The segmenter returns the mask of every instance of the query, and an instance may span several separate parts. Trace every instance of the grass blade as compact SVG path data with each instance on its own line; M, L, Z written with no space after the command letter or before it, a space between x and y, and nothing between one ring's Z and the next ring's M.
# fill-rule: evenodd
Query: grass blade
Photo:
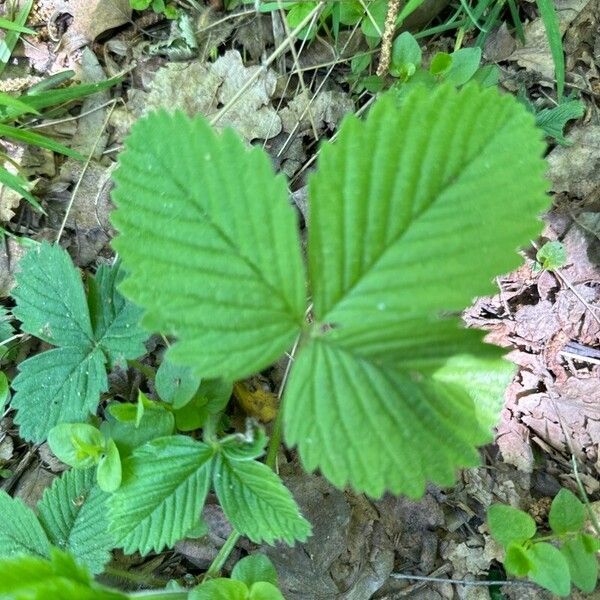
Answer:
M34 196L26 189L27 181L22 178L11 173L0 165L0 183L15 191L28 201L35 209L44 214L46 213Z
M565 66L564 53L562 43L562 38L560 30L558 17L552 0L536 0L539 11L544 24L554 63L558 100L560 101L564 93L565 73Z
M36 31L26 27L20 25L10 20L0 17L0 29L4 29L8 31L11 31L33 35L36 35Z
M85 160L84 157L77 152L45 136L29 131L0 123L0 136L46 149L80 160Z
M2 73L11 56L15 46L20 36L20 32L13 29L6 32L4 39L0 43L0 74ZM33 0L26 0L12 24L23 28L33 5Z

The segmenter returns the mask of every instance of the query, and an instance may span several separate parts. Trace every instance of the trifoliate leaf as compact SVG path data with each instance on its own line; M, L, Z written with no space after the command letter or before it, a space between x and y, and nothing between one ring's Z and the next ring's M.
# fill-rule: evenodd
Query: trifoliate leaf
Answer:
M586 593L591 593L596 587L598 576L598 561L596 555L587 551L586 547L581 535L565 541L560 549L561 552L567 561L572 581L579 589Z
M21 329L51 344L59 346L72 346L84 348L91 344L93 336L84 290L79 272L74 266L67 252L59 246L44 242L27 253L20 262L20 270L16 277L17 285L12 294L17 304L13 310L13 314L22 321Z
M111 268L105 265L100 266L94 278L90 278L88 301L95 339L107 356L110 365L123 363L128 359L136 358L145 352L144 341L149 337L139 324L143 311L127 300L117 290L117 286L125 276L120 263Z
M96 584L85 570L77 565L71 557L56 549L52 549L51 561L31 556L24 556L12 559L0 560L0 599L5 600L127 600L128 596Z
M84 422L90 415L95 413L101 392L107 390L107 380L102 351L97 348L91 350L74 347L65 347L50 350L34 356L20 363L18 376L12 381L15 392L11 405L18 410L14 421L20 426L19 435L26 440L40 442L46 439L51 429L60 422Z
M488 511L488 523L492 536L500 543L506 547L513 543L520 543L530 539L535 535L536 529L536 524L533 518L525 512L507 505L499 504L493 504Z
M0 557L10 557L25 554L44 556L49 556L50 546L49 541L32 510L18 498L12 498L4 491L0 489Z
M243 582L249 587L258 582L267 582L275 586L279 583L276 570L269 558L263 554L253 554L238 561L234 567L231 574L231 578Z
M554 533L560 535L569 532L579 532L583 527L585 519L585 505L569 490L563 487L552 501L548 518L549 524Z
M25 440L40 442L44 440L53 426L63 422L85 421L89 415L95 413L101 392L107 389L105 362L112 363L137 356L144 351L143 342L146 336L137 325L141 311L126 301L114 288L121 276L118 268L101 267L95 279L91 279L89 304L94 315L91 319L80 276L66 251L59 247L44 243L28 253L21 262L14 296L17 303L13 313L23 321L22 329L60 347L28 359L19 365L20 372L13 382L16 393L12 405L19 410L15 421L21 426L20 433Z
M222 578L217 578L203 583L190 592L188 600L248 600L249 589L243 582Z
M489 439L489 429L478 425L470 386L435 379L430 366L437 361L438 370L455 354L477 355L472 342L447 315L457 313L477 295L491 292L493 276L510 270L520 263L516 248L536 236L541 226L536 218L546 204L542 140L526 110L511 98L469 84L460 91L444 84L432 92L417 87L404 96L399 109L391 97L380 98L364 123L353 116L346 118L335 144L321 149L318 172L310 180L311 220L309 231L309 266L315 321L311 337L296 359L284 402L286 441L298 447L305 468L320 468L338 487L347 484L378 497L385 489L417 496L423 491L426 478L449 485L456 468L476 462L475 446Z
M555 594L564 597L570 595L571 581L569 567L566 559L556 547L548 543L542 542L532 545L527 551L527 555L532 564L528 576L531 580Z
M256 543L265 542L272 545L276 540L282 540L291 545L296 540L304 541L310 534L311 530L310 524L303 518L291 494L275 473L264 464L254 461L242 461L230 460L221 453L217 459L214 472L214 487L224 512L235 529Z
M51 487L46 489L43 496L37 507L40 522L53 545L68 551L90 570L94 574L100 573L110 558L110 551L113 546L107 527L106 515L108 494L101 491L95 483L95 469L79 470L72 469L66 472L59 478L54 481Z
M138 551L143 555L152 551L159 552L166 547L171 547L186 535L189 530L197 524L211 481L213 450L207 445L183 436L170 436L152 441L136 449L133 454L123 461L123 478L121 486L112 496L109 502L109 529L114 535L116 545L123 548L126 553Z
M181 114L170 116L163 112L144 118L134 126L120 157L120 167L115 174L117 186L113 196L117 207L112 218L121 235L114 241L129 275L122 287L123 292L146 310L143 323L150 329L176 336L178 341L167 354L167 359L194 367L204 377L239 379L266 367L291 346L301 326L306 305L304 276L295 216L288 202L285 182L282 176L274 177L269 160L264 152L256 148L249 150L231 130L217 136L202 117L191 120Z

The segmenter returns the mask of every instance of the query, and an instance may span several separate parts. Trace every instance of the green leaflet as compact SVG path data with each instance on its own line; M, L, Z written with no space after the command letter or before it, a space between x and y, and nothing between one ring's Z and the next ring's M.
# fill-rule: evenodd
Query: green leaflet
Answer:
M38 504L39 520L49 539L53 545L68 551L90 570L94 574L102 572L104 565L110 560L110 551L113 546L110 536L107 531L106 515L108 494L101 491L95 483L95 469L79 470L71 469L54 481L51 487L46 489L42 499Z
M570 594L571 582L569 568L567 560L556 547L548 543L540 542L532 545L526 552L527 556L531 562L531 567L528 573L528 577L533 581L544 587L557 595L565 597Z
M51 552L51 560L30 556L24 556L11 559L0 560L0 599L5 600L44 600L48 599L63 600L127 600L128 596L121 593L107 589L95 583L86 570L76 564L70 555L54 548Z
M84 421L96 411L100 394L107 389L106 366L138 356L144 351L143 341L147 335L138 326L140 310L124 300L115 289L122 275L117 267L110 269L101 266L96 277L90 280L90 298L86 297L79 273L66 251L59 247L44 243L31 251L22 259L13 296L17 303L12 313L22 321L22 329L58 347L25 360L19 366L19 373L12 383L16 392L11 405L18 410L15 421L20 427L20 434L26 440L38 442L45 440L50 430L59 423Z
M310 524L301 516L298 508L291 494L278 477L269 467L256 461L230 460L223 454L219 454L216 460L214 475L214 487L224 512L235 529L256 543L264 542L271 544L280 539L291 545L297 540L304 541L310 535L311 529Z
M548 518L551 529L558 535L570 532L575 532L579 531L583 528L585 520L585 505L569 490L563 487L553 500L551 506Z
M166 358L194 367L202 377L236 380L266 367L291 346L300 329L306 305L304 277L295 217L287 202L287 192L284 177L273 175L269 158L258 148L248 149L230 129L217 136L201 118L191 120L181 114L173 116L160 112L143 119L134 126L119 160L121 166L115 174L117 187L113 195L117 208L111 219L121 234L114 242L130 275L123 285L123 291L146 311L144 323L148 328L177 336L179 340L169 352Z
M491 533L494 538L501 544L506 547L513 543L520 543L533 538L536 532L536 524L533 518L529 514L507 505L499 504L493 504L488 511L488 520Z
M26 554L42 556L48 556L50 549L49 541L32 510L17 498L12 498L4 491L0 489L0 557L9 557Z
M297 357L284 403L286 441L298 446L304 466L310 470L320 467L338 487L347 484L378 497L385 489L417 496L423 493L425 478L448 485L456 468L476 462L475 446L489 437L489 417L479 425L469 387L437 378L431 366L442 367L454 355L473 354L472 336L466 336L446 315L460 310L476 296L490 292L492 277L518 265L517 245L534 237L541 227L534 218L546 204L541 141L530 116L513 99L470 85L458 92L445 85L431 93L419 87L405 96L399 110L388 96L377 102L365 122L349 116L342 126L336 143L322 149L318 170L310 182L309 270L316 323L310 340Z
M110 530L114 535L117 545L129 553L137 551L145 555L151 551L160 552L163 548L172 546L185 535L198 521L211 482L213 449L205 444L183 436L171 436L154 440L135 450L123 463L123 478L121 486L112 496L109 502L110 514Z
M378 496L386 490L419 496L427 479L446 485L452 482L456 468L477 463L476 446L488 440L510 369L500 361L500 351L481 346L481 334L463 331L456 316L475 296L490 293L492 277L518 266L517 248L540 232L536 217L546 205L542 138L526 110L511 98L470 83L458 92L449 83L430 90L416 86L403 95L400 107L390 95L377 100L365 122L351 116L345 120L335 143L321 149L318 172L310 180L309 285L313 302L312 326L306 326L284 398L285 441L298 447L303 464L310 470L319 468L333 482ZM266 157L257 148L247 151L231 132L216 136L204 121L159 113L137 123L131 134L117 174L115 225L120 233L116 246L130 275L122 286L134 301L145 307L145 325L179 337L167 358L195 368L199 376L236 379L266 366L290 347L301 326L305 297L298 239L280 178L272 176Z

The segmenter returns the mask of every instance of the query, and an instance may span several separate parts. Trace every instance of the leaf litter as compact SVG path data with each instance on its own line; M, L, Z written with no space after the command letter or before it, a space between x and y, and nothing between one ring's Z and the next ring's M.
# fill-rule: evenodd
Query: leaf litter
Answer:
M482 523L488 505L497 500L534 511L538 499L554 496L560 485L574 485L569 460L572 452L583 467L582 480L589 494L598 493L600 421L600 358L600 327L597 319L600 303L600 153L598 118L588 114L584 123L569 129L570 147L557 146L549 153L550 177L557 202L547 218L544 239L562 241L569 260L559 273L534 273L532 255L520 269L499 279L499 294L478 300L464 315L468 325L488 330L490 340L509 349L518 370L506 394L506 404L498 430L497 445L486 451L485 467L463 471L455 488L442 490L432 486L420 502L390 497L374 502L333 488L319 476L303 474L292 458L280 456L283 476L315 530L313 538L293 548L264 548L278 567L286 599L303 599L490 598L488 590L401 581L390 576L395 572L462 578L484 575L500 554ZM120 131L100 131L108 110L100 106L110 95L87 99L73 133L82 150L91 151L98 134L101 138L92 161L85 171L68 217L65 241L81 265L93 265L113 234L108 224L111 159L104 153L118 147L131 122L152 109L163 107L214 116L250 78L256 77L244 97L227 112L218 127L233 126L249 142L264 143L290 177L296 172L313 150L306 143L313 133L308 111L321 136L331 135L345 114L357 108L352 98L335 85L311 98L299 88L288 95L281 93L282 73L271 67L255 77L258 66L244 61L238 49L228 49L218 58L174 62L139 52L124 107L114 109L114 123L119 115L125 124ZM58 2L40 0L39 4L55 18L64 26L62 46L53 52L37 43L23 54L38 74L76 64L79 71L103 77L99 63L85 67L90 44L114 28L130 26L129 2ZM585 77L573 79L578 85L587 79L597 94L600 41L590 38L596 6L584 0L561 0L558 8L570 60L585 65ZM527 46L513 49L514 39L501 29L487 47L490 60L514 64L545 79L553 79L552 59L537 20L527 25ZM226 523L216 504L208 504L204 514L210 531L210 543L199 550L198 540L185 540L176 547L175 557L205 569L226 539ZM227 32L221 45L234 32L236 41L256 62L273 41L267 17ZM17 494L34 501L51 481L53 469L37 455L16 481ZM55 175L39 168L48 190L56 190L64 209L83 169L67 160ZM0 294L7 296L22 248L8 237L0 250ZM303 68L336 58L319 40L299 57ZM145 564L158 573L179 576L188 567L164 554ZM504 588L505 598L545 598L538 590ZM0 200L4 224L14 220L19 212L15 200ZM22 449L18 444L8 453L9 442L4 442L2 460L13 469ZM247 413L262 416L261 395L248 399ZM295 188L293 199L308 220L302 186ZM141 566L144 562L120 557L123 565ZM275 369L269 375L274 390L281 374ZM17 434L15 427L5 419L1 430ZM254 551L254 545L244 541L240 552ZM101 59L103 44L91 46Z

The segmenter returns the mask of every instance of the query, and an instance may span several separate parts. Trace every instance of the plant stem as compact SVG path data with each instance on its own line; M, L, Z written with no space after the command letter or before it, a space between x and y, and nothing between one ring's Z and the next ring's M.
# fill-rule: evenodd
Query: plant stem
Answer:
M222 568L241 536L241 534L234 529L221 548L205 574L203 579L207 579L218 576Z
M129 593L128 596L131 600L143 599L156 600L187 600L189 595L189 591L174 590L170 591L166 590L151 590L147 591Z
M302 335L298 335L295 341L289 356L289 360L286 367L277 396L279 402L278 411L270 439L267 452L266 463L271 469L275 470L278 452L282 437L283 413L281 402L283 394L294 358L296 352ZM204 576L205 580L218 575L230 554L241 537L241 534L235 530L233 530L211 564Z

